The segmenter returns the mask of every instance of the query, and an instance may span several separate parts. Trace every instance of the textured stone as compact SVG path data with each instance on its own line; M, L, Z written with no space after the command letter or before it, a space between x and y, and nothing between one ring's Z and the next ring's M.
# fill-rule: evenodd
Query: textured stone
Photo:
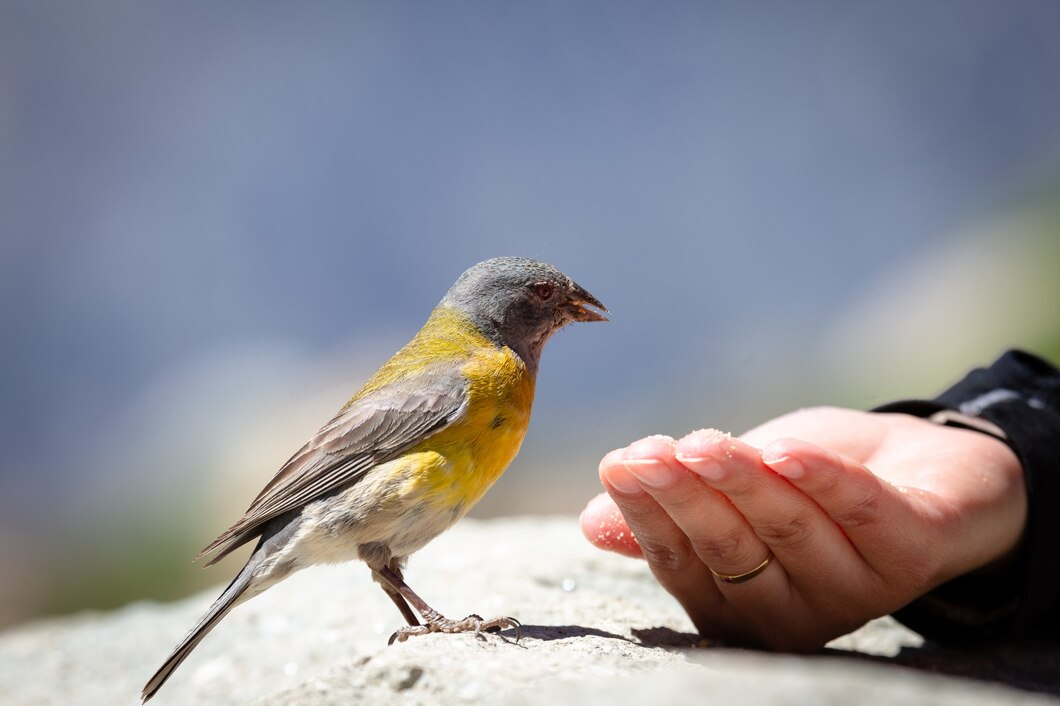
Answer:
M899 704L1060 704L1060 649L1043 645L1001 645L967 651L926 647L918 636L889 619L878 620L834 642L823 654L800 657L727 648L702 642L679 607L656 584L643 564L589 548L571 518L526 518L479 522L466 520L414 557L406 578L426 600L451 617L513 615L524 623L518 643L510 631L480 639L470 635L430 635L387 647L387 637L402 622L397 611L360 564L309 569L235 610L196 650L151 704L252 704L270 706L481 704L510 703L522 705L672 703L687 699L744 704L849 704L854 693L860 706ZM85 614L24 625L0 634L0 704L136 704L140 687L215 596L212 592L167 605L141 603L107 614Z

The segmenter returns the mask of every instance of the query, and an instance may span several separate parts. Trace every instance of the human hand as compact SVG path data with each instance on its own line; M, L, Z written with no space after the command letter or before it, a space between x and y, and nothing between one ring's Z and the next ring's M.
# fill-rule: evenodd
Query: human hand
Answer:
M737 439L714 431L697 431L677 441L661 436L648 437L604 456L599 474L607 492L591 501L580 518L584 534L598 547L646 559L658 580L681 604L702 634L791 651L810 651L874 618L890 613L956 576L998 565L1014 552L1026 522L1026 500L1019 460L1004 443L978 432L940 426L908 415L871 413L831 408L813 408L776 418ZM711 572L736 575L757 567L771 552L774 558L761 574L741 583L722 582Z

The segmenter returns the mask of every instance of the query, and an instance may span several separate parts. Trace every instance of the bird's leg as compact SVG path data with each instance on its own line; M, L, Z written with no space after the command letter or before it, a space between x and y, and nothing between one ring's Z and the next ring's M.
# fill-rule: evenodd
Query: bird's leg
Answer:
M515 619L507 617L484 620L480 616L473 614L461 620L450 620L432 608L406 584L398 571L388 565L376 570L376 574L405 601L412 605L421 615L425 624L421 625L414 623L398 629L390 638L389 645L396 641L402 642L413 636L437 632L449 633L472 632L479 636L483 632L495 632L507 628L514 628L518 633L519 623Z
M409 626L419 626L419 621L416 615L398 590L394 588L390 580L382 576L378 570L372 570L377 582L394 603L402 614ZM396 558L392 558L389 562L386 567L399 581L403 582L403 578L400 564Z

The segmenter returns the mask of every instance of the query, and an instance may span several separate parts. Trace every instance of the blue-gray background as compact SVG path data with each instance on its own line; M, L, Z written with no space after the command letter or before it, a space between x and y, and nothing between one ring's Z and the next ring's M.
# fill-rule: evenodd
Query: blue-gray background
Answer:
M928 395L1013 344L1059 353L1057 185L1060 138L1060 3L1003 0L930 2L559 2L57 3L9 0L0 4L0 365L0 624L43 612L178 595L233 570L193 571L186 559L234 519L270 475L422 321L458 273L479 259L512 253L551 261L600 298L613 312L612 324L571 327L553 340L543 359L535 415L523 453L476 513L575 512L596 489L595 462L604 452L643 434L714 426L735 431L795 406L824 403L866 406L903 395Z

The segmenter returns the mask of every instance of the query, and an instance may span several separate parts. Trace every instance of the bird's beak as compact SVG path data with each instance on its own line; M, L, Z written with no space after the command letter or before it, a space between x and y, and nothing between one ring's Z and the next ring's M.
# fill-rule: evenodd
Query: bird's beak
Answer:
M568 317L574 321L586 322L599 321L609 321L603 313L609 313L605 306L588 292L575 284L563 308Z

